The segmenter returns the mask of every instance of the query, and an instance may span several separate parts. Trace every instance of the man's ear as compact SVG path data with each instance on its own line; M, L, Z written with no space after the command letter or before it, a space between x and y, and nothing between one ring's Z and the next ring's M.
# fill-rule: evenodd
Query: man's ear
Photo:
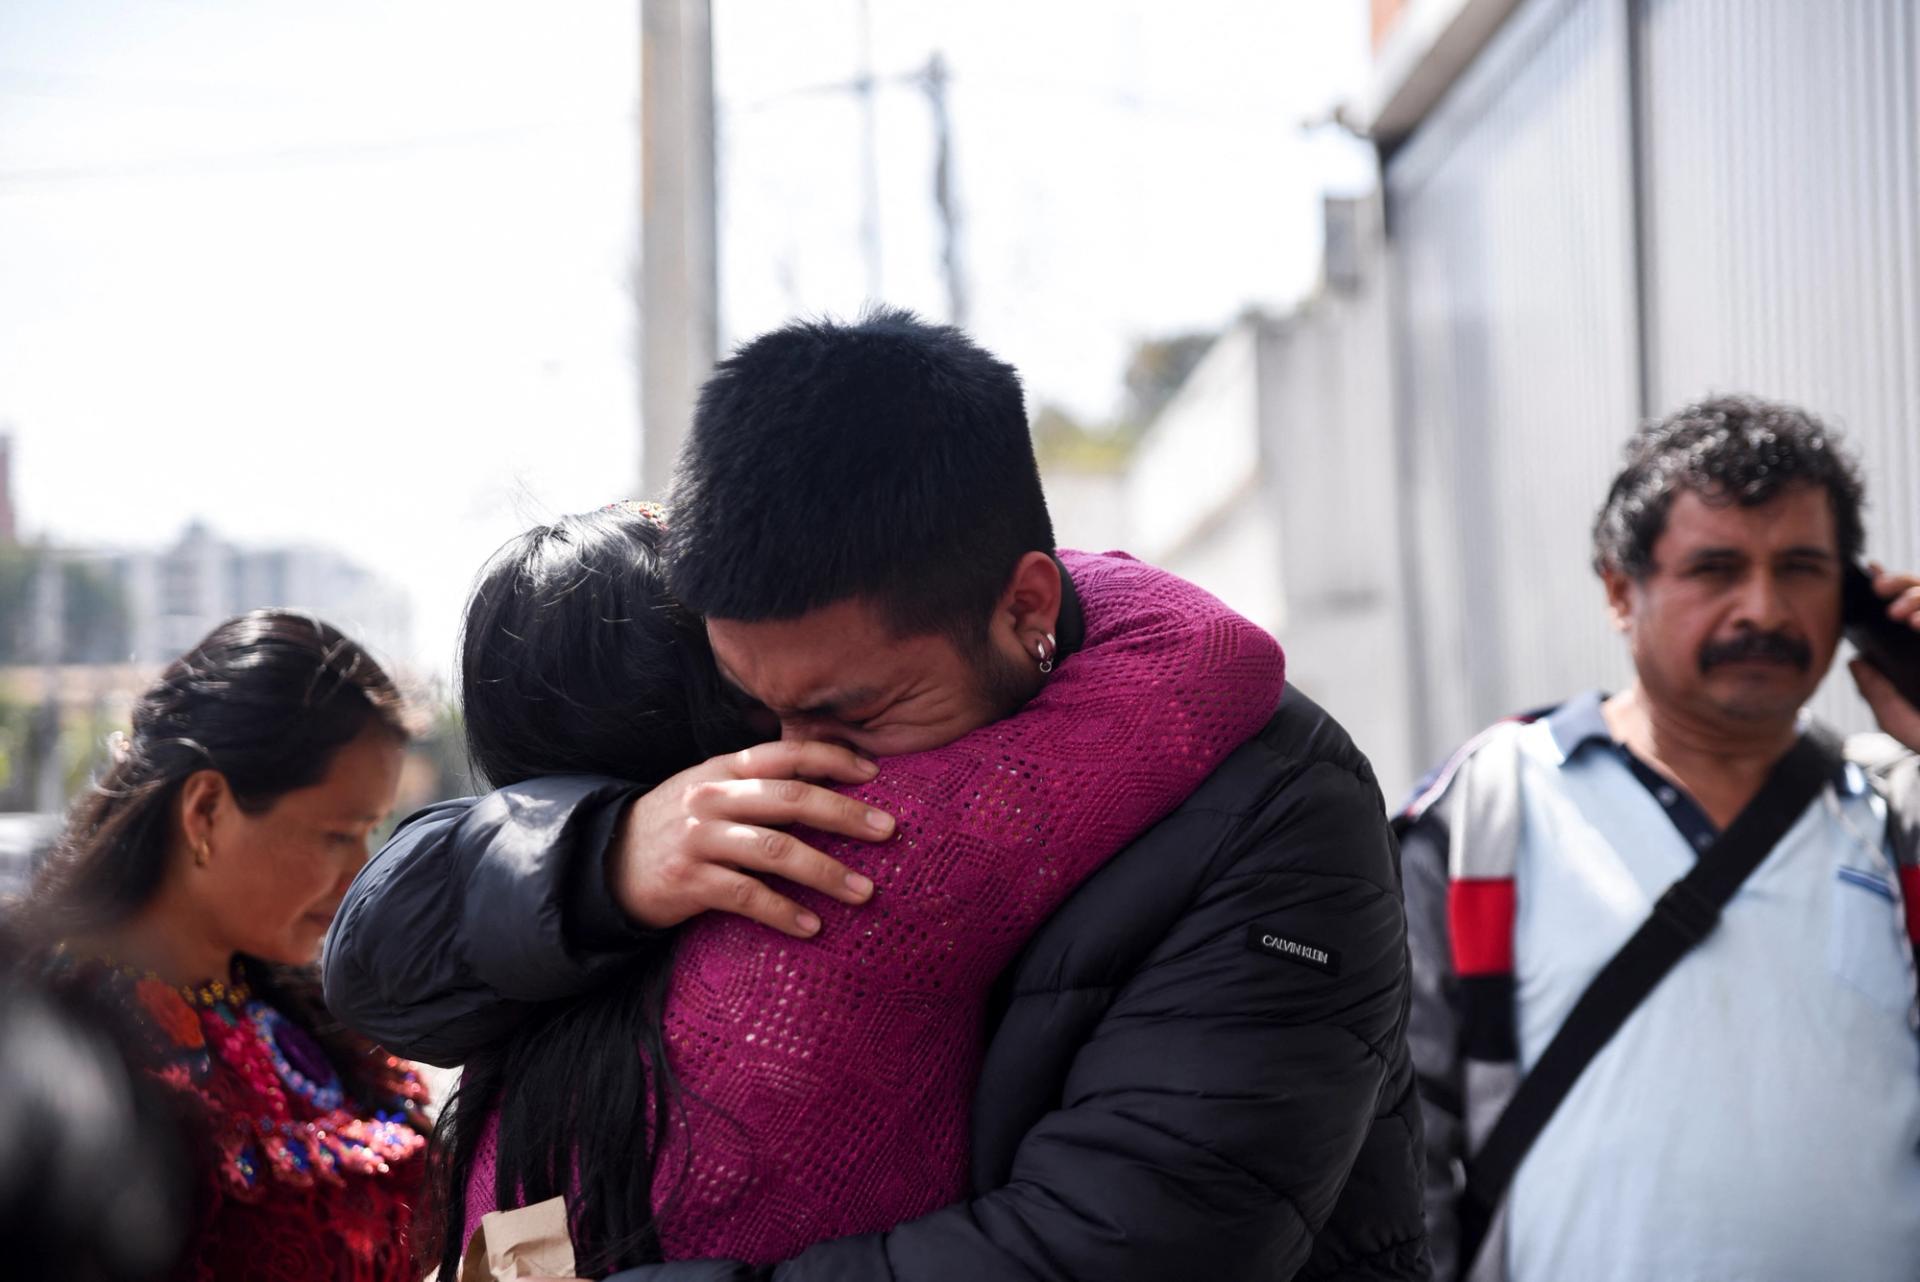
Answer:
M1033 550L1024 554L1016 565L995 611L995 631L1007 636L1023 654L1034 656L1037 645L1044 642L1049 653L1054 648L1063 593L1060 567L1051 555Z
M1637 583L1630 575L1616 567L1609 566L1600 571L1607 599L1609 617L1617 632L1624 634L1630 631L1633 620L1635 607L1634 592Z

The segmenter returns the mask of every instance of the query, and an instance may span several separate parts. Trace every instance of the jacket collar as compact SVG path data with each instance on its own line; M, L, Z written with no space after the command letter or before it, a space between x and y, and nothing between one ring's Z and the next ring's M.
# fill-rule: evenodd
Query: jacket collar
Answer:
M1548 731L1560 756L1560 764L1564 766L1589 745L1598 744L1610 746L1626 751L1614 738L1601 712L1606 693L1598 690L1589 690L1573 697L1555 708L1545 716ZM1867 786L1864 774L1856 769L1850 769L1843 763L1835 782L1844 795L1864 791ZM1813 725L1811 717L1803 711L1800 717L1801 734Z
M1082 647L1085 639L1085 622L1083 608L1071 574L1055 554L1053 559L1060 571L1062 594L1055 632L1055 663L1063 660Z

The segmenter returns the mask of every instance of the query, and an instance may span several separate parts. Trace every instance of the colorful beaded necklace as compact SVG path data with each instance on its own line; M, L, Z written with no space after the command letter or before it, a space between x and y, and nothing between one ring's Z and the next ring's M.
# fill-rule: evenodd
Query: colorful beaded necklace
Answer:
M318 1112L331 1113L344 1105L344 1089L337 1072L307 1033L263 1001L247 1001L245 1012L281 1083Z
M156 984L170 988L190 1006L204 1009L220 1004L238 1005L250 999L251 989L236 971L228 980L213 980L198 984L170 984L155 972L115 963L107 959L99 959L101 965L126 980L135 984Z

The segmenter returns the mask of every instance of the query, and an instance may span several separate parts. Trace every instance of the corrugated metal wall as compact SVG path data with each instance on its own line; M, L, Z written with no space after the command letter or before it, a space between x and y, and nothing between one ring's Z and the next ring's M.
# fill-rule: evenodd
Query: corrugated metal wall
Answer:
M1847 428L1867 464L1870 552L1906 569L1920 565L1920 18L1910 0L1528 0L1386 168L1399 330L1399 409L1414 682L1414 742L1431 759L1494 716L1628 675L1622 645L1605 624L1599 587L1587 568L1587 527L1634 423L1712 391L1744 390L1798 401ZM1850 730L1870 724L1842 670L1815 707Z
M1868 549L1892 565L1920 568L1920 157L1916 117L1916 6L1907 0L1643 0L1637 6L1643 111L1649 387L1661 413L1712 391L1748 391L1798 402L1845 428L1864 459L1869 494ZM1844 670L1836 668L1816 708L1853 729L1870 724Z
M1405 536L1414 676L1413 738L1429 760L1493 718L1588 685L1617 681L1625 668L1620 646L1605 623L1601 591L1587 567L1588 524L1611 472L1618 443L1638 413L1627 20L1619 0L1529 0L1388 167L1386 177L1400 319L1399 417L1409 522Z
M1389 800L1396 800L1424 770L1408 739L1408 665L1404 643L1390 371L1381 356L1391 348L1384 237L1377 201L1351 205L1344 214L1352 239L1354 275L1344 288L1330 288L1289 319L1263 326L1259 383L1268 485L1261 498L1279 517L1280 579L1284 592L1288 679L1330 709L1367 752Z

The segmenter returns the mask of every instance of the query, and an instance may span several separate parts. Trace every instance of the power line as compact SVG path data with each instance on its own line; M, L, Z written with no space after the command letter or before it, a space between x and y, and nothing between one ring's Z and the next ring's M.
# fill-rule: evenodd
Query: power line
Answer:
M323 109L333 105L334 99L315 93L292 94L279 87L198 81L171 81L15 66L0 66L0 97L28 97L149 107L159 105L232 111L237 106L297 106Z
M861 72L851 79L800 86L730 107L733 112L755 113L796 98L854 95L861 106L863 130L863 201L861 238L867 269L869 297L877 298L880 278L880 238L877 170L873 126L874 93L878 87L908 88L921 94L927 101L934 132L933 202L942 227L941 269L948 298L949 323L964 327L970 306L961 262L957 189L952 156L952 123L947 96L953 77L942 53L936 50L921 67L883 77L872 74L864 34L867 12L862 4L863 39Z
M51 166L0 171L0 192L39 186L57 186L91 182L187 177L206 177L312 165L340 164L399 155L499 144L563 130L634 126L630 116L616 121L544 122L408 139L301 145L218 156L187 157L96 166Z

